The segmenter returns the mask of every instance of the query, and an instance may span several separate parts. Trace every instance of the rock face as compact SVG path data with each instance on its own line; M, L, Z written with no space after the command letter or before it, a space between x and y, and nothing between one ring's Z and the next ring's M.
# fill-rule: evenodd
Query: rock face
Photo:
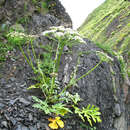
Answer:
M16 24L16 23L20 24L26 28L26 31L33 33L39 33L45 30L49 27L52 26L56 26L63 25L67 27L72 27L72 22L69 16L66 12L64 7L61 4L59 0L48 1L48 0L32 2L32 1L27 0L19 1L21 0L4 1L2 0L1 3L3 3L0 7L0 17L1 25L3 22L3 24L7 22L7 21L11 23L12 24ZM41 2L45 2L47 4L44 8L42 5L43 3Z
M7 58L6 62L0 65L0 126L0 130L49 130L48 125L48 116L44 115L44 113L32 108L33 101L31 95L41 96L39 95L43 94L39 92L39 90L32 91L28 91L27 88L28 87L36 82L32 78L34 75L30 67L28 66L21 53L20 50L15 49L8 54L12 57L11 58ZM115 57L111 57L115 60L110 64L105 62L101 64L91 73L86 77L82 79L78 82L78 86L75 87L68 90L72 93L78 92L83 100L80 105L81 107L86 105L90 103L100 107L102 119L102 123L98 124L95 124L97 130L127 130L127 123L126 114L128 114L126 108L125 110L123 87L122 89L123 80L120 74L120 66L118 61ZM72 27L72 23L70 18L63 7L58 0L47 2L49 9L50 10L46 10L40 7L40 1L37 3L32 3L27 0L26 1L16 0L7 1L1 0L0 3L0 25L3 29L6 24L7 28L18 23L19 27L24 31L24 30L31 34L38 34L47 29L51 26L56 26L63 25L67 27ZM80 52L80 62L78 68L77 77L79 77L90 70L93 67L100 61L100 58L96 55L96 51L104 51L94 45L91 41L85 39L86 44L79 44L75 45L71 48L64 48L65 53L62 57L59 73L59 81L65 83L69 80L71 73L77 65L77 60L79 57ZM86 130L86 128L81 125L81 119L79 119L74 115L65 121L65 126L62 130ZM41 37L36 40L36 43L46 44L50 42L49 40L43 37ZM41 53L43 51L35 48L37 53ZM66 53L70 51L73 53Z
M129 21L130 17L129 12L130 8L130 4L129 0L106 0L105 2L96 9L87 17L82 26L78 29L81 34L88 38L96 43L100 43L103 48L103 46L105 47L109 50L113 50L122 55L126 64L127 68L126 70L128 73L128 77L126 77L126 80L122 86L125 94L125 96L124 100L125 100L128 111L130 111L129 102L130 98L130 63L129 51L130 49L130 34L129 29L130 31ZM129 123L130 121L130 112L129 113ZM110 9L111 6L111 11Z
M98 67L91 73L86 77L82 79L78 82L78 87L73 87L75 88L70 89L70 92L78 92L83 100L83 101L80 106L86 106L87 103L94 104L98 106L99 106L102 114L102 123L97 125L97 129L100 130L127 130L127 122L125 114L125 108L123 98L122 77L121 79L119 63L116 58L112 64L104 63L103 63ZM83 53L80 57L80 63L78 66L78 72L77 77L81 76L87 72L99 62L99 58L98 57L95 53L95 51L102 51L102 50L93 45L89 40L86 40L86 44L79 45L75 46L73 46L72 51L72 55L69 55L65 56L65 60L64 62L68 67L64 74L66 78L70 76L72 71L76 65L78 57L78 53L83 52ZM111 73L115 72L114 73L114 74Z
M27 87L35 82L30 78L34 76L33 75L32 71L29 66L25 63L21 53L18 49L13 55L19 55L18 60L13 59L9 59L4 66L0 69L2 76L0 80L0 86L1 90L0 95L0 110L1 114L0 119L0 128L6 130L10 129L13 130L21 130L25 129L30 130L34 129L35 130L42 130L47 129L47 116L33 108L32 107L33 102L31 96L32 95L40 96L42 94L37 90L28 92ZM120 74L120 67L118 61L113 57L114 61L110 64L104 62L98 66L95 70L86 77L82 79L77 83L79 85L68 90L72 93L76 93L77 91L83 100L80 105L82 107L88 105L89 103L100 107L101 113L102 123L96 125L97 130L127 130L127 122L125 109L124 104L123 97L122 78ZM99 63L100 59L96 54L96 51L103 51L97 47L92 43L86 39L86 44L82 44L76 45L71 48L72 53L66 54L62 56L61 67L59 74L60 74L59 81L63 81L64 84L69 80L70 76L77 64L77 60L80 52L80 62L78 68L77 77L81 76L87 72L98 63ZM80 122L83 122L75 116L66 120L65 127L63 130L78 130L80 129L85 130L86 128L81 127ZM48 42L45 38L40 38L40 42L44 44Z

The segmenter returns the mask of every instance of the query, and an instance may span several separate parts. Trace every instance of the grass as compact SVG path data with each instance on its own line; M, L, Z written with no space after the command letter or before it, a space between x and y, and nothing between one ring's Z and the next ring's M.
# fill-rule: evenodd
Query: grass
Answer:
M130 40L130 22L129 24L130 18L130 12L129 10L130 6L130 2L122 0L106 0L104 3L97 8L90 14L82 25L78 30L81 35L88 38L93 41L100 47L112 54L115 53L112 51L115 51L118 55L117 57L121 56L128 57L128 55L130 48L130 44L129 46ZM122 74L124 70L122 63L123 64L125 64L125 62L119 59L119 61L121 62ZM130 65L127 65L127 72L129 68L128 66ZM127 63L129 62L127 58Z

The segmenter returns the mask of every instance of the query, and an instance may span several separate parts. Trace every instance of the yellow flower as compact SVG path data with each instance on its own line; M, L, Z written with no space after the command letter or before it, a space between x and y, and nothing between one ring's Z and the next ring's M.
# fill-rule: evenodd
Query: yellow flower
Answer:
M64 123L61 119L60 121L60 117L57 117L53 118L49 118L48 120L52 122L49 124L49 127L52 129L58 129L58 126L62 128L64 127Z

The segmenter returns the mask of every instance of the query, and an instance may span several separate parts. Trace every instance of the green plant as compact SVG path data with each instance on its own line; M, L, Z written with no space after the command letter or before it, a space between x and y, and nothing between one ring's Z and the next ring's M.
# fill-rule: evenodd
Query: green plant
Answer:
M23 44L27 42L32 40L35 36L33 35L26 35L25 33L17 31L11 31L7 34L8 42L9 42L13 45L18 46Z
M13 46L9 45L8 43L4 43L0 42L0 60L1 62L6 60L7 57L10 56L10 51L14 50L13 49Z
M92 127L88 126L85 124L81 122L80 123L81 127L86 128L86 130L96 130L96 127Z
M82 120L85 121L84 117L86 117L91 126L92 126L92 120L96 123L97 122L101 122L100 115L102 113L99 112L99 108L93 105L91 107L90 103L85 109L84 107L81 109L77 108L79 107L73 106L75 110L75 113L79 115L79 118L80 116Z
M43 53L43 61L38 58L35 53L35 49L32 40L38 36L30 35L26 35L22 33L16 33L18 32L13 33L9 33L8 37L10 38L8 39L15 43L19 41L30 41L31 46L36 65L33 64L30 54L31 53L29 49L27 49L28 55L27 57L20 44L20 48L26 60L33 70L36 75L37 84L32 85L27 89L37 88L41 89L44 95L44 98L38 98L34 96L33 95L34 102L38 102L32 106L45 112L45 114L54 115L58 116L59 115L63 116L68 113L73 113L78 114L80 118L84 121L85 121L85 116L86 118L92 127L92 120L95 122L101 122L99 108L93 105L89 105L85 108L80 109L78 105L81 100L81 99L78 93L74 94L69 93L68 90L70 87L75 86L78 81L86 76L94 70L104 61L108 61L109 57L102 52L97 52L101 60L100 61L96 66L91 69L85 74L78 78L76 78L76 75L78 67L75 68L73 74L72 72L71 78L68 84L64 85L61 86L61 85L58 80L58 73L60 64L61 56L63 53L63 49L65 45L71 46L77 42L84 43L84 41L77 32L76 32L71 29L60 26L61 27L51 27L50 30L44 32L39 36L45 36L49 38L51 40L55 42L52 46L44 47L45 49L46 47L46 52ZM54 45L56 43L57 43L56 51L51 51L56 49ZM79 58L77 64L79 64L80 60ZM52 48L50 49L47 48Z
M128 71L127 66L124 60L122 54L121 56L122 52L121 50L116 52L117 51L114 51L110 45L106 44L96 43L97 46L105 51L105 52L110 54L114 56L118 59L119 63L120 63L121 73L124 79L127 73L127 69Z

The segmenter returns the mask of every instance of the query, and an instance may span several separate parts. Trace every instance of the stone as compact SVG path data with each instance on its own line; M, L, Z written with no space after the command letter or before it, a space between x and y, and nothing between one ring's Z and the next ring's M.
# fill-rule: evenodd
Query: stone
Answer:
M15 98L17 99L11 100L8 102L12 105L14 105L19 98Z
M5 2L5 0L0 0L0 6L4 4Z
M10 79L12 82L16 81L16 78L15 77L11 77Z
M32 121L33 119L33 117L31 113L29 113L29 120Z
M8 124L7 121L2 121L1 123L4 127L8 128Z
M3 78L1 78L0 81L0 83L2 86L6 84L6 80Z
M115 115L119 117L121 114L121 109L119 104L115 104L114 110L115 114Z
M0 103L0 109L2 109L5 105L2 103Z
M18 124L15 129L16 130L22 130L21 126L22 125Z
M116 118L114 122L114 127L118 130L129 130L127 127L127 121L125 117L125 116L124 112L120 117Z
M10 118L11 122L12 122L13 126L15 126L17 122L14 118Z
M24 126L23 127L22 125L21 130L30 130L28 127Z
M117 89L116 93L113 92L113 88L112 77L110 69L110 64L104 62L100 64L97 68L88 75L77 82L78 87L71 87L70 92L73 93L78 93L83 100L80 104L81 107L85 107L89 104L93 104L99 107L101 112L102 118L102 123L100 123L96 126L97 130L105 130L114 129L113 125L115 120L123 113L126 111L121 111L124 107L124 105L122 93L122 86L121 88L122 82L122 78L120 75L120 70L118 60L114 58L114 61L111 66L112 67L114 72L115 72L115 82L116 86L119 86L115 89ZM99 63L100 59L96 53L96 51L100 51L102 52L103 51L90 42L87 41L89 40L83 39L88 43L84 44L75 45L71 48L72 54L66 54L61 63L65 63L64 65L64 69L59 72L63 74L63 79L62 81L66 82L70 81L70 76L77 64L77 60L79 56L78 54L82 52L84 52L80 58L80 62L78 65L77 78L88 72L91 69L98 63ZM117 117L113 117L113 113L112 112L114 109L114 112ZM116 96L117 100L116 102L113 96ZM118 123L118 124L121 123L121 119ZM126 123L125 125L121 128L126 127ZM68 79L67 77L69 77L69 80ZM117 101L118 101L118 105L117 102Z
M23 98L19 98L19 102L20 102L27 106L31 104L30 102Z
M57 26L60 25L60 21L55 17L52 15L48 14L44 16L40 15L35 15L32 17L33 21L32 24L34 25L33 28L33 32L39 32L40 33L47 29L51 26L55 26L53 25Z
M35 126L33 127L34 126L29 126L30 130L38 130Z

